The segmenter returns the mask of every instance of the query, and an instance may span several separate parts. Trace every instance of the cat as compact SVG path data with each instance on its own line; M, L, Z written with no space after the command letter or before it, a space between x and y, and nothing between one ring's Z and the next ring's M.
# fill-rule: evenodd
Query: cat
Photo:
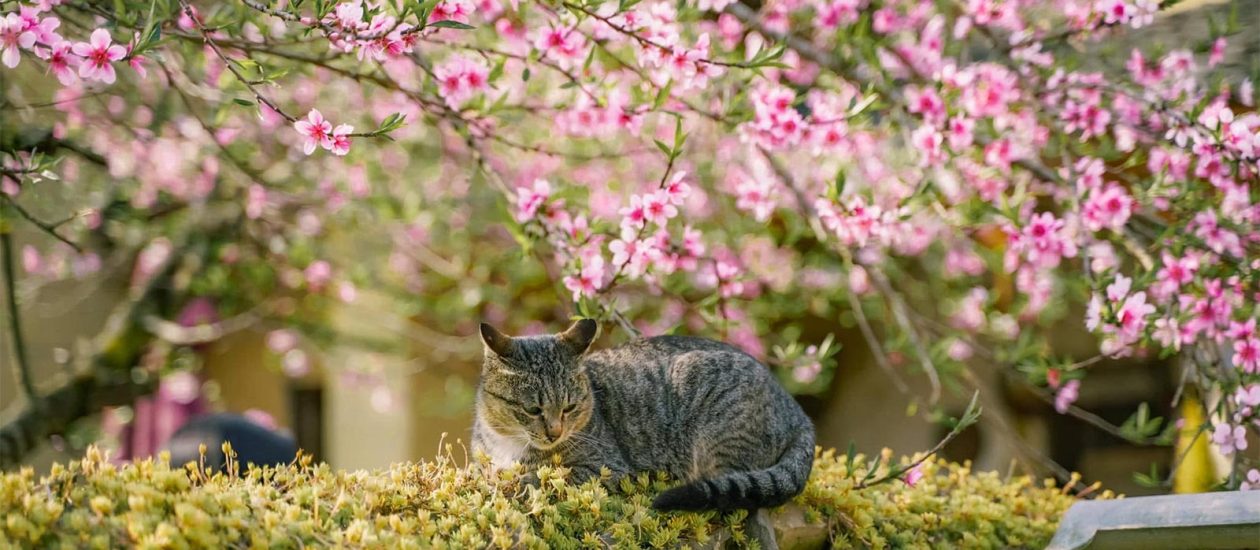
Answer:
M769 369L744 352L728 344L696 337L662 336L639 339L612 349L587 352L599 328L595 321L583 318L559 335L511 337L484 323L479 328L486 352L477 393L472 439L474 452L485 453L497 469L518 461L529 468L551 463L554 455L571 471L571 481L580 482L600 475L601 468L609 468L615 477L639 472L664 471L683 482L660 493L652 502L655 510L754 510L782 505L803 491L811 470L815 451L814 426L794 399L777 383Z

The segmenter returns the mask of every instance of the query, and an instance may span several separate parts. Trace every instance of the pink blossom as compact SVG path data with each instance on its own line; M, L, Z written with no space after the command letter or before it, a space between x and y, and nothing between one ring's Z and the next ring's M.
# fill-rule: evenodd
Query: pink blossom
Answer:
M1137 292L1127 297L1116 314L1119 332L1130 341L1136 341L1146 325L1146 318L1155 311L1155 306L1146 303L1146 292Z
M1227 47L1227 39L1223 36L1217 38L1212 44L1208 60L1208 67L1214 67L1224 60L1226 47Z
M284 374L292 378L301 378L307 376L311 371L309 358L303 350L299 349L291 349L283 354L281 361L281 367Z
M489 85L488 79L489 69L483 62L457 55L449 58L442 64L434 67L434 76L438 83L439 93L452 108L459 108L476 94L482 93L488 89Z
M1158 318L1154 324L1154 329L1152 333L1152 338L1166 348L1177 350L1181 350L1182 340L1182 330L1177 319L1173 318Z
M534 47L541 52L544 56L556 59L560 66L568 68L580 62L585 56L586 43L583 35L576 28L568 27L551 27L540 29L534 40Z
M1240 387L1236 390L1235 397L1235 402L1242 408L1253 408L1260 407L1260 383L1253 383L1244 387Z
M286 329L278 329L269 332L266 338L266 342L269 349L276 353L284 353L295 348L298 342L297 334L290 330Z
M986 165L996 168L1004 174L1009 173L1013 155L1014 148L1010 139L999 139L985 146L984 151L984 159Z
M72 47L71 43L63 40L55 44L48 51L46 62L47 62L49 71L56 76L61 84L67 86L74 84L77 80L74 69L80 62L80 58L73 56L71 51Z
M573 293L573 300L578 301L583 297L594 297L603 286L606 273L605 266L603 259L597 256L586 262L576 274L566 275L563 279L564 286Z
M85 59L79 66L78 75L85 80L97 80L107 84L115 83L116 75L112 63L125 58L126 50L122 45L113 45L109 32L104 29L96 29L92 34L88 43L77 43L72 46L73 53Z
M307 266L303 273L306 283L311 290L318 293L332 278L332 268L328 262L321 260L316 260Z
M854 294L861 295L868 293L871 289L869 275L864 267L860 265L854 265L849 272L848 280L849 288Z
M1081 141L1083 142L1094 136L1104 135L1112 119L1111 113L1095 102L1079 102L1075 100L1069 100L1065 102L1061 118L1065 121L1064 131L1070 134L1081 131Z
M1260 372L1260 339L1252 337L1237 340L1233 342L1233 364L1247 373L1255 373Z
M922 480L925 475L923 471L922 463L916 465L904 473L901 478L908 486L912 487L916 486L918 482Z
M630 197L630 205L621 209L617 212L622 217L621 224L623 231L627 229L632 230L637 230L646 226L647 220L644 197L640 195L634 195Z
M775 183L767 178L744 178L736 189L737 199L737 207L742 210L752 212L755 220L763 223L770 215L776 206L774 199L775 189Z
M250 219L257 219L262 216L266 207L268 194L265 188L261 185L257 184L253 184L247 189L246 196L246 204L245 208L246 216Z
M821 371L821 364L815 362L794 367L792 371L792 376L794 380L802 384L811 384L817 379Z
M1074 379L1063 384L1057 392L1055 396L1054 403L1055 410L1060 414L1065 414L1074 402L1079 398L1080 380Z
M1215 425L1212 437L1212 442L1219 447L1221 454L1228 456L1233 454L1237 451L1243 451L1247 449L1248 445L1246 429L1242 426L1231 426L1225 423Z
M1247 472L1245 480L1240 483L1240 490L1246 491L1260 489L1260 469L1254 468Z
M39 274L42 270L43 262L39 252L36 248L30 245L24 245L22 251L22 264L25 272L32 275Z
M37 37L35 33L28 30L25 22L15 13L10 13L0 19L0 59L6 67L13 68L20 63L20 49L29 49L35 44Z
M1115 231L1120 231L1129 218L1135 205L1135 201L1125 189L1114 183L1110 183L1104 188L1091 193L1082 208L1082 218L1087 228L1095 232L1106 228Z
M1098 9L1103 15L1105 24L1121 24L1126 22L1133 16L1134 10L1123 0L1101 0L1098 5Z
M688 172L682 171L678 171L673 174L670 179L663 188L663 190L670 203L677 206L683 205L691 193L691 186L685 182L685 178Z
M743 293L745 289L744 283L739 279L744 271L734 258L726 257L719 257L697 274L697 284L704 288L716 288L719 295L724 298L729 298L737 296Z
M946 252L944 267L944 274L948 277L957 277L965 275L970 276L978 276L983 273L985 269L985 265L982 258L969 248L961 247L951 247Z
M965 361L969 359L974 355L974 351L971 345L961 340L956 339L951 341L946 349L946 353L949 358L955 361Z
M678 209L672 202L670 197L664 191L659 191L648 195L643 198L643 210L646 221L653 223L659 226L665 226L668 220L678 215Z
M649 265L654 256L659 253L649 242L635 239L633 234L627 235L623 234L623 238L611 241L609 245L609 250L612 254L612 263L618 270L632 279L638 279L646 272Z
M319 146L329 150L333 146L332 132L333 128L331 123L325 120L320 111L313 109L309 112L306 120L300 120L294 123L294 127L304 139L303 150L306 155L311 155Z
M450 20L467 24L471 15L475 10L475 5L469 0L441 0L434 7L429 19L430 22L436 22L446 20Z
M1161 302L1165 302L1185 285L1193 281L1199 267L1199 261L1197 256L1193 254L1186 254L1177 256L1165 251L1162 256L1163 265L1156 274L1156 280L1151 289L1154 297Z
M980 330L984 326L986 319L985 307L989 294L987 290L981 287L974 287L969 292L955 307L951 319L951 324L960 329L973 332Z
M950 148L956 152L962 152L973 144L975 122L971 119L961 116L955 116L949 120L947 131L947 137Z
M931 125L924 125L916 129L911 136L911 142L920 155L920 164L927 166L934 166L939 165L944 161L945 157L942 145L945 137Z
M518 222L524 222L534 218L552 194L551 184L546 180L538 179L533 182L532 187L521 187L517 189L515 216Z
M352 303L356 301L358 295L358 291L354 284L349 281L341 281L337 287L337 295L340 300L345 303Z
M920 88L911 86L906 92L906 96L909 111L920 115L929 124L934 126L943 123L946 115L946 111L944 103L935 90L931 88Z
M1049 268L1057 266L1064 257L1070 258L1076 256L1077 248L1073 239L1068 236L1065 222L1047 211L1033 216L1029 222L1015 240L1013 250L1022 251L1029 262L1036 266Z
M349 135L353 132L353 126L345 124L341 124L334 128L329 138L331 142L327 148L334 154L340 156L346 155L349 151L351 143L351 139Z
M147 283L168 260L173 251L173 246L169 239L159 236L146 245L137 255L131 281L132 288L137 288Z

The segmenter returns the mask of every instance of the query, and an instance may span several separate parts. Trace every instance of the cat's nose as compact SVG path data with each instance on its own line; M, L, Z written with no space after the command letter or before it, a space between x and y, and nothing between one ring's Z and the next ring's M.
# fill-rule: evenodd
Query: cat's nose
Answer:
M553 441L558 439L562 435L563 429L563 425L558 419L554 420L549 419L546 423L545 432L548 438Z

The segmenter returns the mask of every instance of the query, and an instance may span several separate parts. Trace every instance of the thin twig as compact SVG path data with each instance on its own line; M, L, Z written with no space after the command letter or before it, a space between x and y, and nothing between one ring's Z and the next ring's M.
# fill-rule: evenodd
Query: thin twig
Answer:
M58 233L56 229L63 222L56 224L50 224L42 221L35 217L22 207L10 196L0 193L0 197L2 197L9 206L23 218L42 231L74 249L78 253L82 253L83 249L76 243Z
M881 271L877 270L870 270L872 280L888 300L895 319L907 333L931 385L931 394L930 403L934 404L939 401L941 392L941 383L939 374L924 343L917 329L910 319L907 310L907 306L903 298L893 287Z
M283 111L273 102L258 91L247 77L241 74L230 59L223 52L195 14L185 0L179 0L189 18L195 23L205 42L222 61L229 70L254 96L259 102L267 106L291 123L298 122L297 118Z

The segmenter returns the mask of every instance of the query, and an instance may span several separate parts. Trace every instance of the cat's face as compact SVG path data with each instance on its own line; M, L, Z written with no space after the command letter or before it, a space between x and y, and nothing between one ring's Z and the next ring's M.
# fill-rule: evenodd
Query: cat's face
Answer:
M563 333L556 335L511 338L486 324L481 324L481 334L486 350L482 376L482 395L479 412L488 426L501 435L520 440L542 450L550 449L566 441L589 423L594 403L589 381L579 361L595 336L598 326L593 320L585 319L579 321Z

